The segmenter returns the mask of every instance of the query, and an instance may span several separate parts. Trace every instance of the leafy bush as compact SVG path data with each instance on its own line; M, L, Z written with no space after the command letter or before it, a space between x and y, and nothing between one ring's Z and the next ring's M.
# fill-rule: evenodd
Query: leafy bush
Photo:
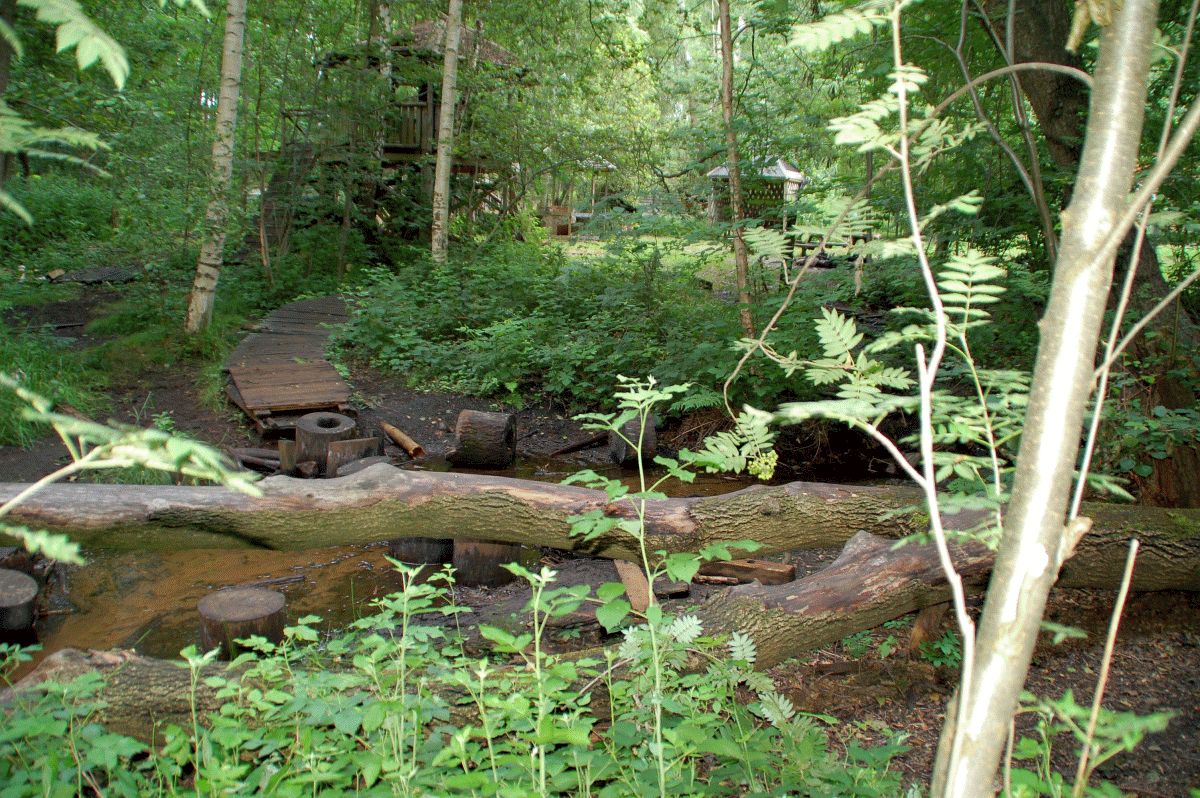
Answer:
M55 267L79 268L78 264L68 259L85 253L87 247L111 239L114 233L113 219L116 203L110 186L99 179L78 175L50 173L11 180L4 188L33 215L34 222L30 226L13 213L0 213L0 261L7 265L26 264L30 270L45 271Z
M66 404L85 414L94 413L103 406L103 400L97 392L102 380L101 374L82 365L78 354L68 349L68 343L45 332L21 332L0 324L0 373L12 375L24 386L47 397L56 404ZM45 429L27 420L22 413L23 405L11 391L0 390L0 444L28 447L45 435Z
M719 405L719 388L739 357L729 343L740 335L735 306L696 287L687 255L666 255L652 244L624 242L600 257L567 259L559 252L517 242L502 243L470 258L438 266L420 259L395 270L368 269L353 294L354 312L340 345L383 368L405 374L413 385L442 387L515 399L539 390L572 406L606 406L613 374L650 373L664 383L694 382L698 391L691 407ZM784 382L773 374L739 384L733 401L765 403L783 396ZM815 338L808 322L779 331L780 346L802 347Z

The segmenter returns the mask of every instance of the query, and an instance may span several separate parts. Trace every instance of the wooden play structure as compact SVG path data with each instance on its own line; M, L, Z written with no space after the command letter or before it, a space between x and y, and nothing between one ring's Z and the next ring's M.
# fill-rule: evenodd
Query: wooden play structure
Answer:
M553 235L570 236L580 227L587 224L595 215L598 198L602 199L607 192L606 176L616 172L618 168L605 158L599 157L578 162L571 169L571 175L563 179L556 175L551 175L548 195L551 200L542 213L543 224ZM579 192L580 176L586 180L586 192Z
M353 165L377 171L380 185L409 181L427 196L431 194L433 162L437 151L437 128L441 105L439 99L445 35L444 20L420 22L384 42L360 42L348 51L327 53L318 63L319 75L312 105L284 109L279 157L262 198L262 236L273 248L285 243L298 200L315 191L307 182L316 165L332 166L333 171ZM517 93L522 71L511 53L484 37L479 29L464 28L461 33L459 74L460 90L455 116L456 152L472 152L472 100L483 90ZM455 174L508 174L513 165L477 155L456 157L453 167ZM498 74L503 80L485 80Z

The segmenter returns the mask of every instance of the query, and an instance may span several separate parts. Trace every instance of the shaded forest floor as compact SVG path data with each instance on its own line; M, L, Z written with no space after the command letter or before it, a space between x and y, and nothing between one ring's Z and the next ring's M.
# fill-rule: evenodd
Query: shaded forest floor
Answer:
M883 744L902 734L910 750L894 761L912 781L926 782L955 674L952 668L903 653L908 628L897 625L852 638L771 671L777 687L803 711L832 716L829 733L836 746ZM1105 701L1109 709L1142 713L1167 709L1177 713L1165 732L1147 738L1134 753L1117 756L1098 772L1124 792L1152 798L1187 795L1188 788L1200 786L1200 595L1180 593L1134 594L1126 610ZM175 430L221 447L256 446L260 440L238 410L228 407L216 409L202 398L196 367L183 363L115 373L108 389L113 420L144 425L166 418ZM1070 688L1079 704L1089 704L1097 677L1113 593L1057 589L1052 593L1046 620L1083 629L1088 637L1054 646L1044 634L1026 688L1038 696L1057 698ZM372 432L380 419L404 428L437 459L452 444L454 420L461 409L495 409L493 402L472 397L421 393L404 386L402 380L352 364L350 378L361 427ZM557 480L567 475L561 464L546 458L552 452L587 435L566 413L546 405L518 410L518 449L527 462L519 476ZM113 294L97 290L71 301L11 311L4 323L51 327L75 338L74 347L96 343L78 323L90 319ZM62 446L51 438L28 450L0 446L0 481L29 481L52 471L67 455ZM485 616L497 606L518 607L522 602L521 587L513 585L495 590L462 590L459 599ZM793 552L800 576L820 569L837 554L831 550ZM1054 764L1062 773L1073 773L1074 742L1064 736L1055 741ZM350 559L348 568L377 568L382 559L376 549ZM603 450L587 450L572 457L575 463L591 465L602 461ZM1017 734L1031 734L1034 717L1021 715ZM564 555L543 551L545 561L562 564ZM307 569L315 580L320 569ZM731 480L730 490L744 484Z

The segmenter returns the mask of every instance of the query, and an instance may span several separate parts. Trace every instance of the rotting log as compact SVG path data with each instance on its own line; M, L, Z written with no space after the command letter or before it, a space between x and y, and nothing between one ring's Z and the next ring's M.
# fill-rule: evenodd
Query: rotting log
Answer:
M219 487L54 484L38 492L11 512L12 521L66 532L86 546L123 549L258 548L294 550L369 543L403 537L483 539L563 549L618 559L638 559L636 542L616 529L588 543L571 536L568 517L599 508L629 518L627 505L608 505L604 492L584 488L483 475L409 471L378 464L347 477L310 482L281 476L262 480L263 497L254 498ZM924 528L922 511L896 512L920 503L920 493L908 487L836 485L798 482L780 486L749 488L719 496L662 500L647 507L647 549L691 552L715 542L754 540L761 545L756 557L800 548L827 548L841 545L860 530L894 539ZM1109 588L1118 584L1129 538L1136 535L1143 543L1134 589L1200 589L1200 511L1085 503L1083 513L1093 519L1093 527L1065 568L1060 584ZM0 502L15 496L25 485L0 484ZM945 522L952 527L963 517L948 516Z
M756 584L736 587L711 598L696 611L708 635L741 631L756 641L758 667L767 668L797 654L822 647L858 631L874 628L888 620L947 601L951 595L933 544L910 544L897 547L894 540L860 532L848 542L837 559L825 569L795 582L768 586ZM981 589L991 569L994 553L981 544L951 545L952 560L968 589Z

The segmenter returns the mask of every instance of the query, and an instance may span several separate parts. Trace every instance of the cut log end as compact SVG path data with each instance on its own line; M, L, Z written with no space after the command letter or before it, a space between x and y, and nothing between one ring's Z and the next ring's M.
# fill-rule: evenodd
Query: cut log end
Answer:
M282 640L286 614L286 601L283 593L263 588L248 587L222 590L209 595L200 600L198 608L201 619L201 643L205 650L221 647L223 656L233 658L239 651L236 640L257 635L277 643Z
M349 439L353 436L356 424L353 419L340 413L324 412L314 412L300 417L296 423L295 458L298 463L313 462L317 464L318 473L322 474L329 473L328 462L331 443Z

